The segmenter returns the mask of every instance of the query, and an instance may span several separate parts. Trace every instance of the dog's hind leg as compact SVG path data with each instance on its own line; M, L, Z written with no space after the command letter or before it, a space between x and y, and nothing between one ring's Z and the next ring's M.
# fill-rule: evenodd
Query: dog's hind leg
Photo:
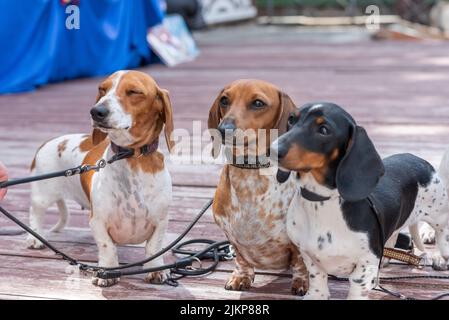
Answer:
M29 211L29 215L30 225L31 229L37 233L43 236L43 225L45 213L47 209L51 204L51 203L39 201L40 200L32 200L31 206ZM30 234L27 237L27 248L34 249L42 249L45 247L42 242Z
M67 224L68 222L69 217L69 213L66 204L64 200L59 200L56 202L59 212L60 215L58 223L51 229L51 232L58 232L62 231Z

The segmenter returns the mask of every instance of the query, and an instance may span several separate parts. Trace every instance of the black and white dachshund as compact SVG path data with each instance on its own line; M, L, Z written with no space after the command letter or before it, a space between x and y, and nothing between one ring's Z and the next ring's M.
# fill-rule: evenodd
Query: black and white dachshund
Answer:
M446 177L441 177L428 162L411 154L396 154L382 160L363 127L358 126L353 118L339 106L331 103L311 103L305 105L290 115L288 122L289 130L274 142L271 149L272 154L277 154L280 168L277 175L279 182L285 181L291 171L297 171L297 191L288 212L287 228L290 238L300 249L309 272L310 287L306 299L328 299L330 295L327 283L329 274L340 276L349 276L350 284L348 299L366 299L370 290L375 286L379 264L387 240L395 237L401 228L417 225L418 221L425 221L435 229L437 245L440 253L433 257L433 267L437 270L446 270L449 256L449 210ZM447 161L439 171L449 172Z

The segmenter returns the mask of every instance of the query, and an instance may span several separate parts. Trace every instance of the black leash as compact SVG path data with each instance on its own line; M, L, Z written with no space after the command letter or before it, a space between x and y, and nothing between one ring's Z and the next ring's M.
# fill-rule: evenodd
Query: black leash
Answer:
M229 260L233 258L233 253L230 245L228 241L215 241L202 239L196 240L191 240L178 244L189 232L212 204L213 200L209 200L180 236L167 246L152 256L140 261L123 265L116 267L108 267L96 266L82 263L61 251L55 247L41 236L5 209L0 206L0 212L6 217L40 241L57 255L72 265L78 266L80 270L89 273L96 277L103 279L107 279L118 278L122 276L133 275L165 270L169 269L172 274L176 274L179 276L169 278L166 283L176 287L180 274L182 277L193 275L197 276L209 273L215 269L220 261ZM96 165L81 165L77 167L57 172L19 179L0 182L0 188L4 188L16 185L60 177L69 177L85 173L93 170L98 171L108 165L120 160L132 157L134 154L134 149L122 149L107 161L103 159L99 160ZM123 270L136 267L142 267L147 263L159 257L173 248L173 253L187 255L187 257L178 260L173 263L151 268L142 268L134 270ZM184 246L194 244L209 244L202 251L187 251L182 249ZM213 263L206 268L202 268L201 260L212 259ZM200 266L198 269L191 266L195 261L199 262Z
M177 244L183 239L212 204L212 200L209 200L200 212L184 231L181 235L176 238L173 242L152 256L140 261L123 265L116 267L104 267L86 264L80 262L76 259L66 254L55 247L49 242L9 212L0 206L0 212L20 227L40 241L58 256L60 256L63 260L68 261L70 265L76 265L82 271L89 273L96 277L103 279L111 279L126 276L161 271L169 269L171 273L184 276L198 276L210 273L216 268L219 262L233 259L233 253L229 241L215 241L204 239L198 239L190 240ZM187 255L187 257L177 260L173 263L150 268L142 268L134 270L123 270L135 267L141 267L170 250L175 254ZM199 251L181 249L186 245L209 244L205 248ZM173 286L177 286L177 280L182 277L170 277L166 283ZM213 262L210 266L203 268L201 261L212 258ZM192 267L192 264L196 261L200 264L199 268Z

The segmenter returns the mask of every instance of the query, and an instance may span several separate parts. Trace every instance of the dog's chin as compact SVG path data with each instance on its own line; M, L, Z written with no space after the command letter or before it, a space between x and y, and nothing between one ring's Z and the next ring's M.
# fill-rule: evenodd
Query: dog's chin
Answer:
M118 128L114 127L99 123L93 122L93 128L98 129L103 132L107 133L112 131L127 130L129 129L129 127L123 128Z
M279 183L284 183L289 177L291 173L291 171L287 171L286 169L282 168L278 168L277 175L276 173L276 178Z

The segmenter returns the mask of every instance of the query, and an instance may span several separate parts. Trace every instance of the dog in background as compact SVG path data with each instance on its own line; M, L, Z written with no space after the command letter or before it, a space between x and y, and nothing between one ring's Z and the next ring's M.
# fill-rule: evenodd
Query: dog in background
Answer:
M447 187L449 172L449 161L443 161L438 174L428 162L411 154L399 154L381 159L365 130L342 108L332 103L308 103L291 115L288 121L289 130L272 144L272 154L278 155L280 168L277 179L284 181L290 170L298 173L297 191L288 212L287 231L292 241L300 248L310 275L310 287L307 299L329 299L328 275L349 276L350 286L348 299L360 299L367 298L369 291L375 286L379 263L387 240L395 236L401 228L414 225L421 221L427 222L435 229L436 241L439 253L433 257L433 267L437 270L446 270L449 257L449 209Z
M172 193L171 177L164 163L164 156L158 149L158 138L164 126L167 145L170 151L173 146L170 136L173 130L172 108L167 91L160 88L149 75L135 71L118 71L110 76L99 85L95 106L90 111L94 129L92 135L78 134L65 135L49 141L40 147L31 166L32 174L39 174L62 170L82 164L95 165L99 159L109 159L115 154L124 150L133 150L133 157L115 162L96 172L91 171L78 177L62 178L33 182L31 188L30 224L33 230L39 233L43 232L43 220L46 209L56 203L60 214L60 221L52 230L61 231L67 223L69 215L64 199L73 199L83 207L92 209L89 223L98 247L100 266L116 268L119 264L116 245L145 243L145 252L147 257L153 255L161 249L168 220L168 207L171 201ZM144 281L155 283L163 283L167 277L166 271L149 273ZM111 286L120 279L103 279L93 278L93 284L100 286ZM35 249L43 248L43 243L30 235L27 240L28 247ZM162 257L148 263L145 267L153 267L163 265Z
M250 130L262 130L268 138L272 129L277 129L281 133L286 132L288 115L296 109L291 99L272 84L258 80L237 80L224 88L218 95L209 112L208 128L220 131L213 142L219 146L225 142L225 154L229 155L232 163L224 166L214 197L213 212L215 220L224 232L236 251L236 268L224 287L229 290L246 290L250 288L255 276L254 268L265 269L292 269L293 273L292 290L294 294L304 294L308 288L307 272L299 250L291 242L286 233L286 219L287 211L295 191L295 181L292 179L285 184L277 183L275 175L263 175L259 161L267 154L271 140L262 141L258 135L241 140L243 148L237 150L235 143L240 139L243 132ZM250 159L254 159L254 163L248 163ZM216 157L219 152L212 152Z

